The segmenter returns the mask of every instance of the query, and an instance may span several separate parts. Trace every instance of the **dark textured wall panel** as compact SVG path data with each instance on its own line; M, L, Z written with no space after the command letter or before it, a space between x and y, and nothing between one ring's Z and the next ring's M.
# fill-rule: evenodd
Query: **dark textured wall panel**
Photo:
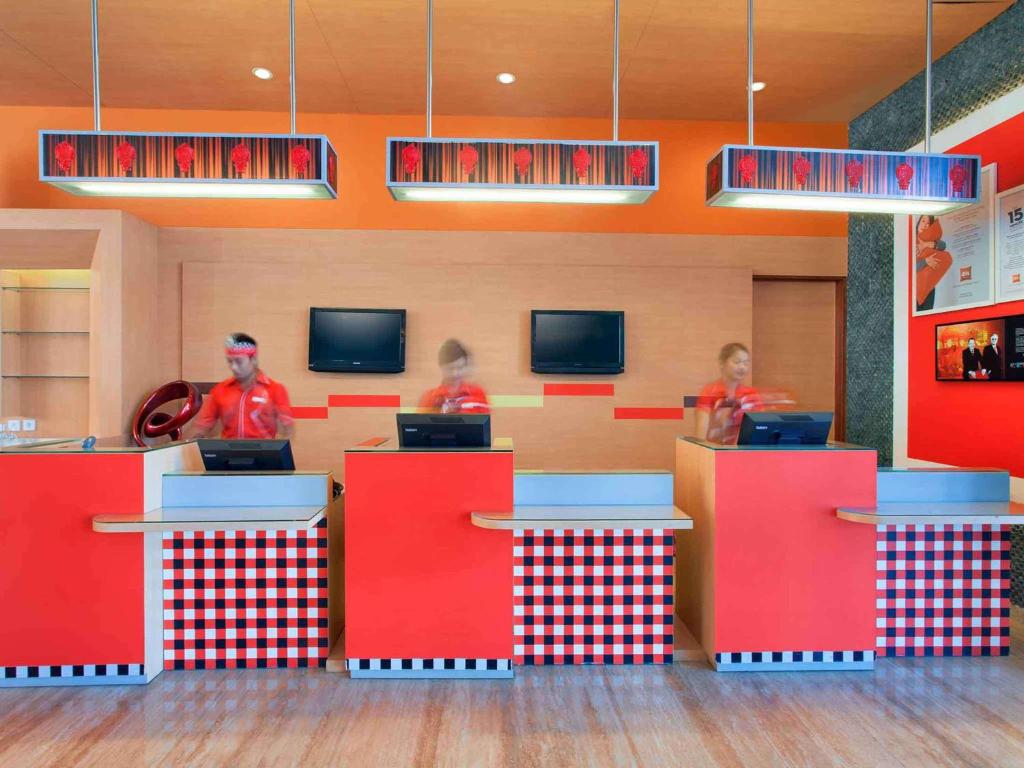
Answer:
M887 465L892 461L892 422L893 220L890 216L851 215L849 227L849 262L847 327L847 432L849 441L877 448L880 463ZM1024 3L1018 2L936 62L933 68L933 130L938 131L1024 84ZM923 72L854 120L849 125L849 147L854 148L899 151L920 142L924 134L924 79ZM1024 605L1024 531L1015 526L1012 536L1013 581L1011 598L1016 605ZM942 11L936 10L936 24L942 24Z

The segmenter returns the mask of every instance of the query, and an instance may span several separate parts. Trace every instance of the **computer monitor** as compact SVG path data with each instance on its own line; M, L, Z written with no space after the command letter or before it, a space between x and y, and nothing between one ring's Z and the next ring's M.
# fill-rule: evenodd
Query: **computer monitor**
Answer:
M744 414L740 427L738 445L826 445L834 414L827 412L750 412Z
M206 471L255 471L294 470L295 466L289 440L235 440L201 439L197 441Z
M491 446L490 416L478 414L452 415L420 414L397 414L397 422L400 447L407 448L447 449L454 448L484 448Z

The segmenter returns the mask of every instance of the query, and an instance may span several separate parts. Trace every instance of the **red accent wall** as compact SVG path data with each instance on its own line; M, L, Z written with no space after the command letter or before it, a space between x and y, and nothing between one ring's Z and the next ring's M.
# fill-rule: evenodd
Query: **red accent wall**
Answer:
M4 561L0 571L0 666L98 664L140 664L145 662L144 623L143 534L103 534L92 531L92 516L103 513L139 513L143 507L143 454L58 455L0 455L0 549Z
M1009 382L935 382L935 325L966 321L997 315L1024 314L1024 300L909 319L908 434L908 455L912 458L962 466L981 466L1008 469L1013 476L1024 477L1024 420L1019 415L1024 396L1024 384ZM996 162L997 190L1001 191L1024 184L1024 112L949 150L950 152L981 154L983 165Z

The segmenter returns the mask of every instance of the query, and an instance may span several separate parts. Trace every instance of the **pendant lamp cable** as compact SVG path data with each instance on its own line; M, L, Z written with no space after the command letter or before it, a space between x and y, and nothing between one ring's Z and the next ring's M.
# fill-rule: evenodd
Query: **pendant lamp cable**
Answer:
M295 0L290 0L290 26L289 41L290 71L289 84L290 82L290 134L296 135L296 82L295 59Z
M747 0L747 114L747 145L754 146L754 93L753 89L754 67L754 40L753 33L754 11L754 0Z
M101 130L100 93L99 45L98 24L98 0L92 0L91 5L92 60L93 95L94 128L97 132Z
M925 79L925 124L924 153L931 153L932 121L932 61L933 15L933 5L932 0L925 0L926 4L926 56Z
M426 135L428 138L432 137L432 91L433 79L432 75L433 47L433 0L427 0L427 49L426 72Z
M613 128L612 137L613 141L618 141L619 129L619 60L620 56L619 33L619 0L614 0L614 38L613 81L612 85L613 95Z

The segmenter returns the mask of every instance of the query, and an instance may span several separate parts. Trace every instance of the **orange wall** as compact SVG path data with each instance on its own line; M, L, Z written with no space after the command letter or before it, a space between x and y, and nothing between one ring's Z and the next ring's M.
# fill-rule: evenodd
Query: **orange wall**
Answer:
M703 201L705 163L723 143L743 143L746 124L690 121L622 121L619 138L661 141L661 188L645 206L627 206L395 203L385 188L385 137L423 135L423 116L300 114L297 125L302 132L328 134L340 157L340 201L256 201L97 199L75 197L38 182L38 129L91 129L91 110L83 108L0 107L0 208L111 208L125 210L159 226L331 228L346 229L498 230L846 236L846 216L841 214L760 212L706 208ZM103 111L104 128L126 130L287 132L287 114L263 113L107 109ZM610 121L589 119L434 117L434 133L438 136L609 139ZM841 124L759 124L756 136L758 143L803 146L846 147L846 126Z

